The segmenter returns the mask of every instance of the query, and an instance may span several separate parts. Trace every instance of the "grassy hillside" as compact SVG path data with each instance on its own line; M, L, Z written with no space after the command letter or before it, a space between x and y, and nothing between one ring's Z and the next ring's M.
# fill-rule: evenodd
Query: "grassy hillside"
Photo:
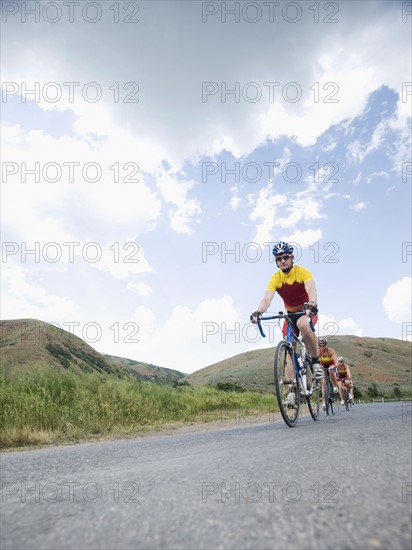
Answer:
M14 320L0 321L0 333L1 367L12 373L22 373L35 367L40 368L54 367L60 370L73 370L86 373L97 372L120 376L122 372L80 338L67 331L36 319Z
M412 343L389 338L376 338L349 336L335 336L328 339L328 344L336 350L337 354L343 356L350 367L356 385L365 395L371 383L376 383L379 392L388 396L392 395L395 388L398 384L403 395L412 395ZM274 348L243 353L212 365L195 372L187 377L188 382L195 386L203 384L214 384L225 381L236 383L250 390L265 392L273 392L273 376Z
M97 373L119 377L132 376L140 380L151 380L162 383L172 383L184 377L184 373L148 364L114 356L101 354L95 350L82 339L65 330L36 319L0 320L0 365L2 369L12 375L22 374L35 368L46 370L55 369L63 371L71 371L87 373Z
M165 368L150 364L116 356L103 354L104 356L111 364L143 381L152 381L160 383L172 384L184 378L185 374L179 371Z

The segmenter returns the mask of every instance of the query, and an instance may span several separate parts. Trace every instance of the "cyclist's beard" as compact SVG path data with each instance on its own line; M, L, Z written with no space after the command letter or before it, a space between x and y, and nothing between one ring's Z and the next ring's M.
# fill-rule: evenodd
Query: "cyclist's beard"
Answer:
M283 273L287 274L288 273L290 272L293 267L294 263L293 265L293 261L292 264L290 268L285 269L281 269Z

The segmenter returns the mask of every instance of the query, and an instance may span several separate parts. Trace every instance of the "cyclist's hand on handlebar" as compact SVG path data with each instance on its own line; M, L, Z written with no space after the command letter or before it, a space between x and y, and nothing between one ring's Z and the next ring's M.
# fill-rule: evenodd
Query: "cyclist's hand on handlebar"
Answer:
M259 321L262 316L262 313L258 311L254 311L250 316L250 321L255 324Z
M309 310L309 315L311 316L313 316L317 315L318 311L317 305L315 302L311 301L310 301L306 303L305 302L304 306L306 310Z

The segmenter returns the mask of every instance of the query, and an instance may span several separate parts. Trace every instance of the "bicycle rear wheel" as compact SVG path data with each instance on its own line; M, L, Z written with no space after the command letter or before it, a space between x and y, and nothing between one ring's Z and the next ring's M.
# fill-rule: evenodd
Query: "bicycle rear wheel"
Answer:
M300 392L297 386L296 373L295 365L291 347L286 342L281 341L276 348L274 366L275 389L279 408L282 416L286 424L290 427L294 427L298 421L300 410ZM294 392L295 395L294 404L285 403L290 392Z
M320 404L320 397L321 389L320 380L313 380L313 366L307 359L305 363L306 368L307 386L309 393L307 397L307 402L309 411L313 420L317 421L319 420Z

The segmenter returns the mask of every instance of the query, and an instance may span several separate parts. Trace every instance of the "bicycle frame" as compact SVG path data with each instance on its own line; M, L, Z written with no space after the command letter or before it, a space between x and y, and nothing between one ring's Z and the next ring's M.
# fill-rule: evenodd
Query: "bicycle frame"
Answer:
M300 338L293 333L293 325L291 320L287 313L280 311L278 315L265 317L261 317L258 321L258 327L262 336L265 337L260 321L265 320L278 320L280 325L281 318L287 322L286 333L284 339L286 342L293 350L293 366L301 395L307 396L311 392L307 390L306 377L306 369L305 365L306 353L306 346ZM303 366L301 367L298 360L299 355L303 362ZM306 310L299 312L295 312L298 314L307 314ZM297 353L296 349L296 345L299 345L300 354Z

